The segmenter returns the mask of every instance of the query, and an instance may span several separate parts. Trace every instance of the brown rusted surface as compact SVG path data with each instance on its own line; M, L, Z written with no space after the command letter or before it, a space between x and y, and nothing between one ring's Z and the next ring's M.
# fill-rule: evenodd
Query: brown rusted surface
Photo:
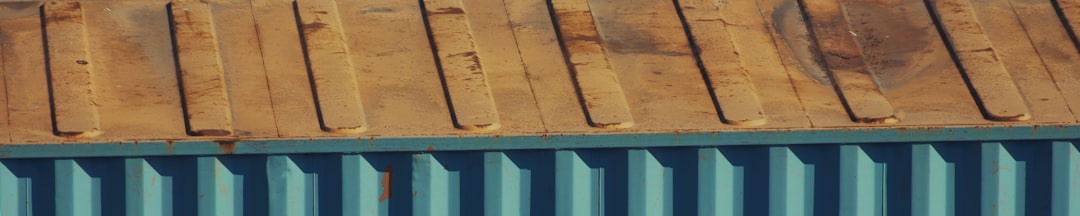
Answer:
M39 14L41 3L30 4L22 3L0 3L5 5L0 13L4 19L0 21L0 44L3 48L0 54L4 56L3 73L6 89L8 120L7 124L10 132L12 142L46 142L59 140L54 134L51 120L50 103L45 65L41 23L41 18Z
M189 132L195 135L204 136L224 136L233 134L231 109L228 97L222 64L210 8L205 3L197 2L173 1L170 5L176 56L182 87Z
M1054 10L1050 0L1024 1L996 0L972 0L972 12L984 28L986 36L999 56L1013 82L1031 113L1030 121L1046 123L1069 122L1074 120L1067 100L1063 95L1075 98L1076 94L1058 90L1061 85L1067 86L1077 81L1070 81L1070 76L1063 73L1071 63L1063 63L1061 57L1075 56L1075 48L1065 32L1061 19ZM1043 12L1036 12L1032 10L1040 10Z
M581 100L587 110L589 122L592 126L600 128L628 128L633 126L634 122L621 85L608 56L608 51L598 31L588 0L552 0L551 5L558 30L565 54L571 65Z
M496 19L492 19L490 26L503 26L503 34L478 34L478 39L502 39L501 46L482 46L481 49L493 48L507 50L518 55L494 55L519 60L520 82L493 82L493 87L515 88L518 93L508 96L521 99L525 101L498 105L504 108L504 113L515 113L519 115L502 115L516 119L505 118L508 125L525 120L531 125L542 127L541 131L556 132L580 132L592 130L588 124L582 124L585 115L575 91L574 82L567 82L572 79L559 43L549 10L539 10L535 8L547 8L546 0L487 0L479 2L492 2L488 4L505 4L505 8L501 10L496 6L491 9L493 15L503 14L512 28L505 28L505 22L501 23ZM525 98L518 95L531 94L534 98ZM505 111L510 106L516 106L513 112Z
M82 6L79 2L49 2L44 5L42 19L44 23L47 54L47 70L50 77L50 85L55 132L60 136L69 137L93 137L101 133L100 128L99 116L95 94L94 85L93 67L88 48L87 34Z
M932 5L933 11L939 18L940 24L953 48L953 52L959 60L968 81L973 91L979 99L984 113L988 119L998 121L1023 121L1031 118L1031 112L1025 103L1008 70L1003 64L1002 57L994 47L984 30L984 25L978 18L973 3L968 0L933 0Z
M473 31L461 0L425 0L424 6L429 29L441 70L448 97L454 113L455 126L464 130L477 131L495 130L500 127L499 118L488 81L481 55L478 53Z
M344 1L322 0L63 1L57 3L0 1L0 103L7 106L0 115L0 144L145 141L149 140L232 140L339 137L387 137L536 135L610 133L671 133L693 131L793 130L827 128L866 128L1070 124L1077 123L1080 56L1073 31L1080 18L1076 2L1041 0L835 0L813 1L783 0L726 1L516 0L423 1L397 0ZM98 136L65 137L69 120L96 119ZM50 15L57 7L79 5L76 15ZM971 76L973 68L997 70L995 77ZM943 2L971 2L958 10L941 10ZM990 46L993 55L972 57L968 54ZM59 76L61 70L85 72L80 77ZM193 115L200 106L211 109L216 115ZM97 110L98 115L70 114L71 110ZM223 152L235 152L235 145L220 141ZM954 26L982 28L976 32L959 32ZM1007 88L983 88L987 80ZM992 115L983 116L980 104ZM1007 106L993 105L1005 99Z
M811 22L811 37L817 41L816 45L820 52L817 56L824 62L824 67L831 75L832 80L844 102L853 121L863 123L895 123L900 121L897 112L885 97L874 76L873 68L868 65L868 61L863 53L864 49L855 39L858 35L852 29L846 18L840 3L836 0L823 0L819 1L801 1L804 13Z
M683 15L682 20L689 30L697 51L698 60L706 73L715 98L726 122L735 125L757 126L767 123L766 116L757 92L740 55L748 50L739 50L735 45L736 42L730 28L739 28L734 24L727 23L728 17L719 16L728 12L743 10L751 10L755 9L754 5L736 2L725 2L701 0L678 0Z
M1069 10L1063 10L1066 20L1062 20L1054 13L1044 12L1055 10L1053 4L1048 0L1019 0L1014 2L1015 11L1022 22L1027 34L1030 38L1031 42L1056 85L1067 105L1071 113L1080 113L1080 94L1075 93L1080 91L1080 73L1075 73L1080 70L1080 55L1074 55L1079 52L1076 45L1070 46L1065 44L1073 44L1069 34L1076 34L1077 25L1071 23L1078 18L1076 13ZM1055 120L1068 119L1067 115L1057 114L1061 111L1041 111L1041 106L1033 105L1033 112L1039 113L1046 112L1054 112L1037 116L1041 119L1045 115L1054 115ZM1065 5L1076 5L1075 0L1057 0L1056 2L1063 8L1070 8ZM1036 98L1027 101L1052 101L1047 98ZM1076 27L1066 28L1060 27L1065 25ZM1056 106L1061 106L1059 101Z
M218 144L222 154L231 154L235 153L237 140L219 140L214 142Z
M0 140L5 141L10 141L10 135L7 124L3 125L0 125ZM0 72L4 71L4 56L3 54L4 48L3 44L0 44ZM0 122L8 122L8 109L0 109ZM1 75L0 78L0 91L1 89L6 96L6 82ZM0 105L7 107L8 103L6 97L0 97Z
M207 3L212 9L212 16L219 50L228 91L232 119L233 135L243 137L253 137L278 136L276 118L269 118L266 116L274 116L275 112L271 103L266 71L264 67L265 63L262 57L259 36L255 26L251 2L240 0L212 0Z
M383 176L381 179L380 184L382 188L382 192L379 197L378 200L380 203L389 199L392 193L392 178L391 178L393 171L393 165L387 165L387 168L381 173Z
M309 1L297 1L296 6L305 50L305 57L307 61L312 82L314 86L319 112L324 130L337 133L359 133L366 130L366 119L352 62L338 13L336 2L331 0L313 0Z

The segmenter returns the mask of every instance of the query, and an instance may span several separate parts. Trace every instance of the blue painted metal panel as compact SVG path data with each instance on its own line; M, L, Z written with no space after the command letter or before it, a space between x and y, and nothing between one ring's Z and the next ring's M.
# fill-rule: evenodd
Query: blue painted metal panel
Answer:
M735 146L534 150L334 153L303 154L13 159L0 159L0 197L3 215L317 215L791 215L1078 215L1080 191L1075 185L1080 179L1080 152L1072 140L1052 141L1022 141Z

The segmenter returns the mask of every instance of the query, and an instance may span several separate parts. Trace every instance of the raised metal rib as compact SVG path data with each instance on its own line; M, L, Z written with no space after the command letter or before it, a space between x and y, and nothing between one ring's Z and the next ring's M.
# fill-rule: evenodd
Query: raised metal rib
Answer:
M499 128L499 118L484 69L468 19L461 0L424 0L426 15L439 62L449 98L448 99L453 107L455 126L467 130L491 130Z
M966 0L930 0L930 8L936 16L955 55L970 87L979 101L986 118L995 121L1023 121L1031 118L1031 112L1024 100L1010 75L1006 70L999 56L983 30L983 26L976 17L970 2Z
M608 54L602 39L598 31L587 0L551 0L550 2L563 48L572 69L582 101L586 107L590 125L602 128L628 128L634 125L633 119L622 88L608 58Z
M98 135L100 131L99 115L94 95L93 62L89 55L87 33L81 4L77 2L49 2L44 5L42 17L45 28L47 63L52 93L52 102L56 133L61 136L72 137L90 137Z
M754 126L764 124L767 119L757 92L743 63L735 44L735 38L721 14L721 8L728 5L722 5L718 1L698 0L679 0L683 18L683 23L690 32L693 46L697 47L696 54L699 62L706 75L715 99L723 115L725 123L736 125ZM752 10L757 8L739 8Z
M171 5L172 18L176 57L179 67L185 105L186 116L188 121L188 129L191 134L203 136L221 136L233 134L231 109L216 35L210 9L206 3L200 2L174 1Z
M842 7L837 0L810 0L801 2L804 12L808 18L810 29L819 49L836 88L842 97L853 121L864 123L895 123L899 121L896 111L886 98L876 82L858 44L855 39L849 23L845 18Z
M306 0L296 2L296 7L299 18L308 65L314 87L323 129L330 132L345 133L356 133L363 132L366 128L366 118L364 113L355 72L337 9L336 2L329 0Z

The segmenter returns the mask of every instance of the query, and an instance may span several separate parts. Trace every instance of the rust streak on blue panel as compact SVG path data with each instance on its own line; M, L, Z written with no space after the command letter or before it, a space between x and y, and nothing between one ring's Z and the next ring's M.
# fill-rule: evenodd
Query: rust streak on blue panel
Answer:
M242 194L236 194L236 189L237 185L234 181L234 175L217 157L200 157L196 159L197 161L197 184L198 214L201 216L218 216L239 215L243 207L237 199Z
M379 208L381 202L387 202L390 197L389 184L391 175L389 170L380 177L380 172L376 170L366 158L360 154L352 154L342 156L342 183L341 187L342 191L343 211L343 215L379 215L379 213L385 213L386 209ZM380 179L387 179L381 182Z
M142 215L156 215L167 214L164 210L164 198L173 194L163 194L165 186L164 179L155 168L151 166L145 158L129 158L125 160L126 186L126 201L127 215L135 216Z

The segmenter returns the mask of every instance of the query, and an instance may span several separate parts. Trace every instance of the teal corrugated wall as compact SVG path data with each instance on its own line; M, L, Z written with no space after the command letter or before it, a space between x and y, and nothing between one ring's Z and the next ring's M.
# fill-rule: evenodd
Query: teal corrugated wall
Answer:
M1080 215L1080 153L1073 141L1036 141L777 145L751 145L747 146L480 151L388 152L347 154L335 153L298 154L17 159L0 159L0 215L444 215L449 216L496 215L861 215Z

